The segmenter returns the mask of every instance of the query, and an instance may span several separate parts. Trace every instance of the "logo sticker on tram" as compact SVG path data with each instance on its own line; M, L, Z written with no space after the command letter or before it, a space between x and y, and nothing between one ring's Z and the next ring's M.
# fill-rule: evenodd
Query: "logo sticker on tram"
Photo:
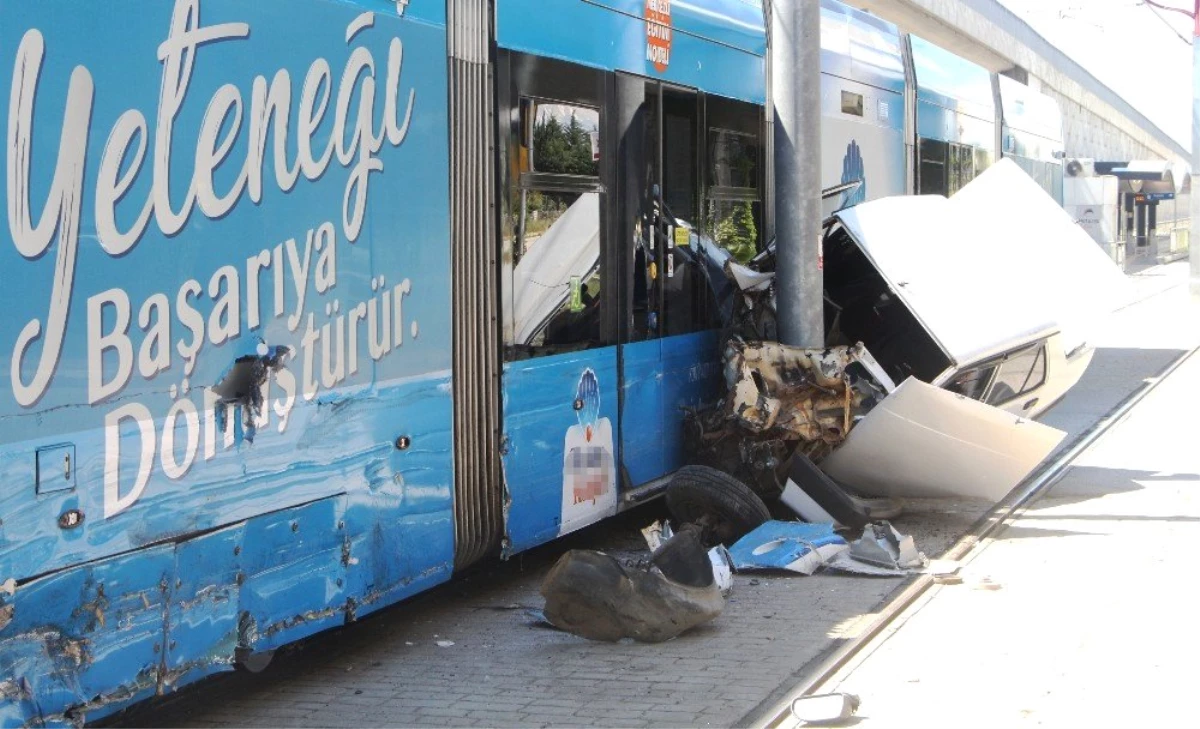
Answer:
M567 428L564 446L564 479L560 534L565 534L596 522L616 511L616 471L613 429L610 419L601 416L601 402L599 381L593 369L585 369L578 384L573 405L577 422Z
M666 72L670 62L673 31L671 25L671 0L646 0L645 11L647 41L646 52L646 60L654 65L655 70L660 73Z

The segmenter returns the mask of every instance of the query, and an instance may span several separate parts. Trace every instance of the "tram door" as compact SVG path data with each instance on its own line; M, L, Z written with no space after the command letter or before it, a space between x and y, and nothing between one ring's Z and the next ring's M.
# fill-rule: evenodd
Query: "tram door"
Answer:
M622 270L627 277L622 304L624 312L620 350L621 391L620 406L620 444L626 483L640 485L671 472L686 462L683 426L683 407L701 405L713 388L716 366L715 305L707 282L708 266L697 245L701 224L702 99L694 92L637 77L618 75L615 123L619 140L618 173L620 195L616 226L622 242Z
M620 480L618 426L617 303L609 224L611 161L606 129L608 78L600 72L521 54L503 54L498 64L504 151L501 281L505 360L502 373L502 463L506 494L506 552L523 550L593 523L617 512Z

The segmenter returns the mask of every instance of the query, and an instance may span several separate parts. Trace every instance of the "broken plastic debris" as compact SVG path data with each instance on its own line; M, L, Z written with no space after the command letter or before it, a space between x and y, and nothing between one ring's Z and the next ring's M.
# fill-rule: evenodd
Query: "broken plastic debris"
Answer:
M807 725L831 725L848 720L855 715L861 703L859 697L853 694L843 693L833 693L798 698L792 702L791 710L796 719Z
M739 540L730 550L736 570L772 569L785 570L807 575L813 574L835 556L849 548L845 539L834 532L832 524L813 524L798 522L768 521Z
M709 550L708 556L712 565L713 575L715 581L723 596L728 597L733 587L733 562L729 551L721 544Z
M927 561L924 555L917 550L912 535L901 535L888 521L867 525L862 537L851 544L850 555L858 560L883 567L901 569L916 569L925 567Z
M855 559L850 552L846 551L835 556L827 563L826 568L832 572L873 577L905 577L911 573L907 570L877 565Z
M914 571L925 571L929 564L924 554L918 551L912 536L900 534L889 522L883 521L866 526L861 538L851 543L848 552L839 555L830 561L829 568L841 572L872 576L904 576ZM944 561L941 569L949 569Z
M664 542L668 541L675 535L669 521L663 521L657 521L642 529L641 532L651 552L658 550Z

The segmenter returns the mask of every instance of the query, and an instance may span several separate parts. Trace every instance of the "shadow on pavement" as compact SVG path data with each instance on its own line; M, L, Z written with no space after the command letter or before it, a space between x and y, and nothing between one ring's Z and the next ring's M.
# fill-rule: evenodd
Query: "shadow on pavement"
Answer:
M1065 529L1050 529L1013 525L1004 529L994 537L994 541L1012 541L1024 539L1036 539L1087 536L1106 536L1102 533Z

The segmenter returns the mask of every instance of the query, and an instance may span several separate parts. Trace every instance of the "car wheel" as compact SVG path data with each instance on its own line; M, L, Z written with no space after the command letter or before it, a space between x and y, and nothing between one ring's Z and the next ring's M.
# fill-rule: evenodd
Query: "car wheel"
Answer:
M677 521L686 524L697 524L703 527L705 545L709 547L719 544L730 545L763 523L771 519L770 511L760 497L735 477L716 469L704 466L686 466L675 473L665 495L668 510Z

